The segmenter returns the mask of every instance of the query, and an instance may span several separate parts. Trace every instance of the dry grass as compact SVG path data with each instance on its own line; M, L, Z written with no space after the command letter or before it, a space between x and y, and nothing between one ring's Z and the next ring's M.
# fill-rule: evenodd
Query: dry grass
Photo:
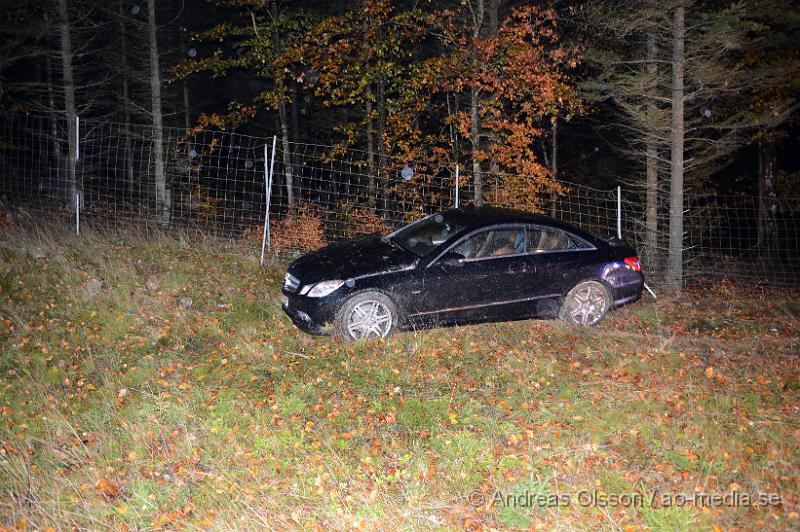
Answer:
M619 310L596 330L570 329L557 322L531 321L402 334L386 342L343 344L298 333L278 310L280 269L259 269L255 253L210 239L199 244L151 234L75 235L54 229L8 228L0 236L0 413L0 526L66 529L234 528L243 530L300 528L333 529L527 528L552 529L797 529L800 443L800 368L798 326L800 299L790 294L767 296L724 283L677 298L641 302ZM745 508L728 504L665 506L661 497L698 491L708 494L775 494L781 504ZM602 504L615 495L640 496L638 505ZM580 500L582 494L598 494L593 505Z

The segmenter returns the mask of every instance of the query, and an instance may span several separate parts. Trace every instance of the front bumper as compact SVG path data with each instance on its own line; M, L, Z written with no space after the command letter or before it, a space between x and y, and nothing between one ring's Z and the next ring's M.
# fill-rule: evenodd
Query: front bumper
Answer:
M321 298L311 298L283 291L284 301L281 307L296 327L310 334L329 334L331 325L335 319L336 314L345 296L338 294L334 294Z
M293 309L285 303L282 305L282 309L290 319L294 325L303 331L312 334L319 335L326 334L328 328L323 324L314 322L308 314L300 310Z

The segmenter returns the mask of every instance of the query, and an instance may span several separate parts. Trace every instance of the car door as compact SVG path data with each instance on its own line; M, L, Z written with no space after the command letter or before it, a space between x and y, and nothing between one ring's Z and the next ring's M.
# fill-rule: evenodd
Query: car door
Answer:
M561 229L544 226L528 226L526 233L526 248L533 258L535 265L535 276L536 296L545 297L565 294L580 280L587 264L591 263L596 253L595 247L584 240Z
M533 265L525 254L524 226L518 225L504 225L482 229L468 235L449 247L426 268L423 274L423 285L418 314L423 315L432 315L441 320L478 320L489 319L503 314L505 306L520 298L520 290L525 284L525 277L531 273Z

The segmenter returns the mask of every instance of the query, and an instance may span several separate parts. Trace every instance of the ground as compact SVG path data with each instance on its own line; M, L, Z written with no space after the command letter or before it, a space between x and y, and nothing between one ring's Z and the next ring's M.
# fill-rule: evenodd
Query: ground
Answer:
M0 236L0 525L36 528L345 529L518 528L639 530L722 529L798 529L800 469L800 298L795 294L720 282L654 301L646 299L617 311L595 329L569 328L556 321L527 321L400 334L385 342L345 344L299 333L279 311L281 267L259 268L256 251L212 239L187 241L160 236L82 234L79 238L54 229L6 228Z

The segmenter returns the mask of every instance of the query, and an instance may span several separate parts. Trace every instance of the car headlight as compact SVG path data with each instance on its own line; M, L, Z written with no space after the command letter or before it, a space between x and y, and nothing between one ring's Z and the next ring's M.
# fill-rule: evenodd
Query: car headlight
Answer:
M309 285L301 290L301 295L306 295L309 297L320 298L328 295L339 288L344 284L344 280L331 280L319 282L313 285Z

